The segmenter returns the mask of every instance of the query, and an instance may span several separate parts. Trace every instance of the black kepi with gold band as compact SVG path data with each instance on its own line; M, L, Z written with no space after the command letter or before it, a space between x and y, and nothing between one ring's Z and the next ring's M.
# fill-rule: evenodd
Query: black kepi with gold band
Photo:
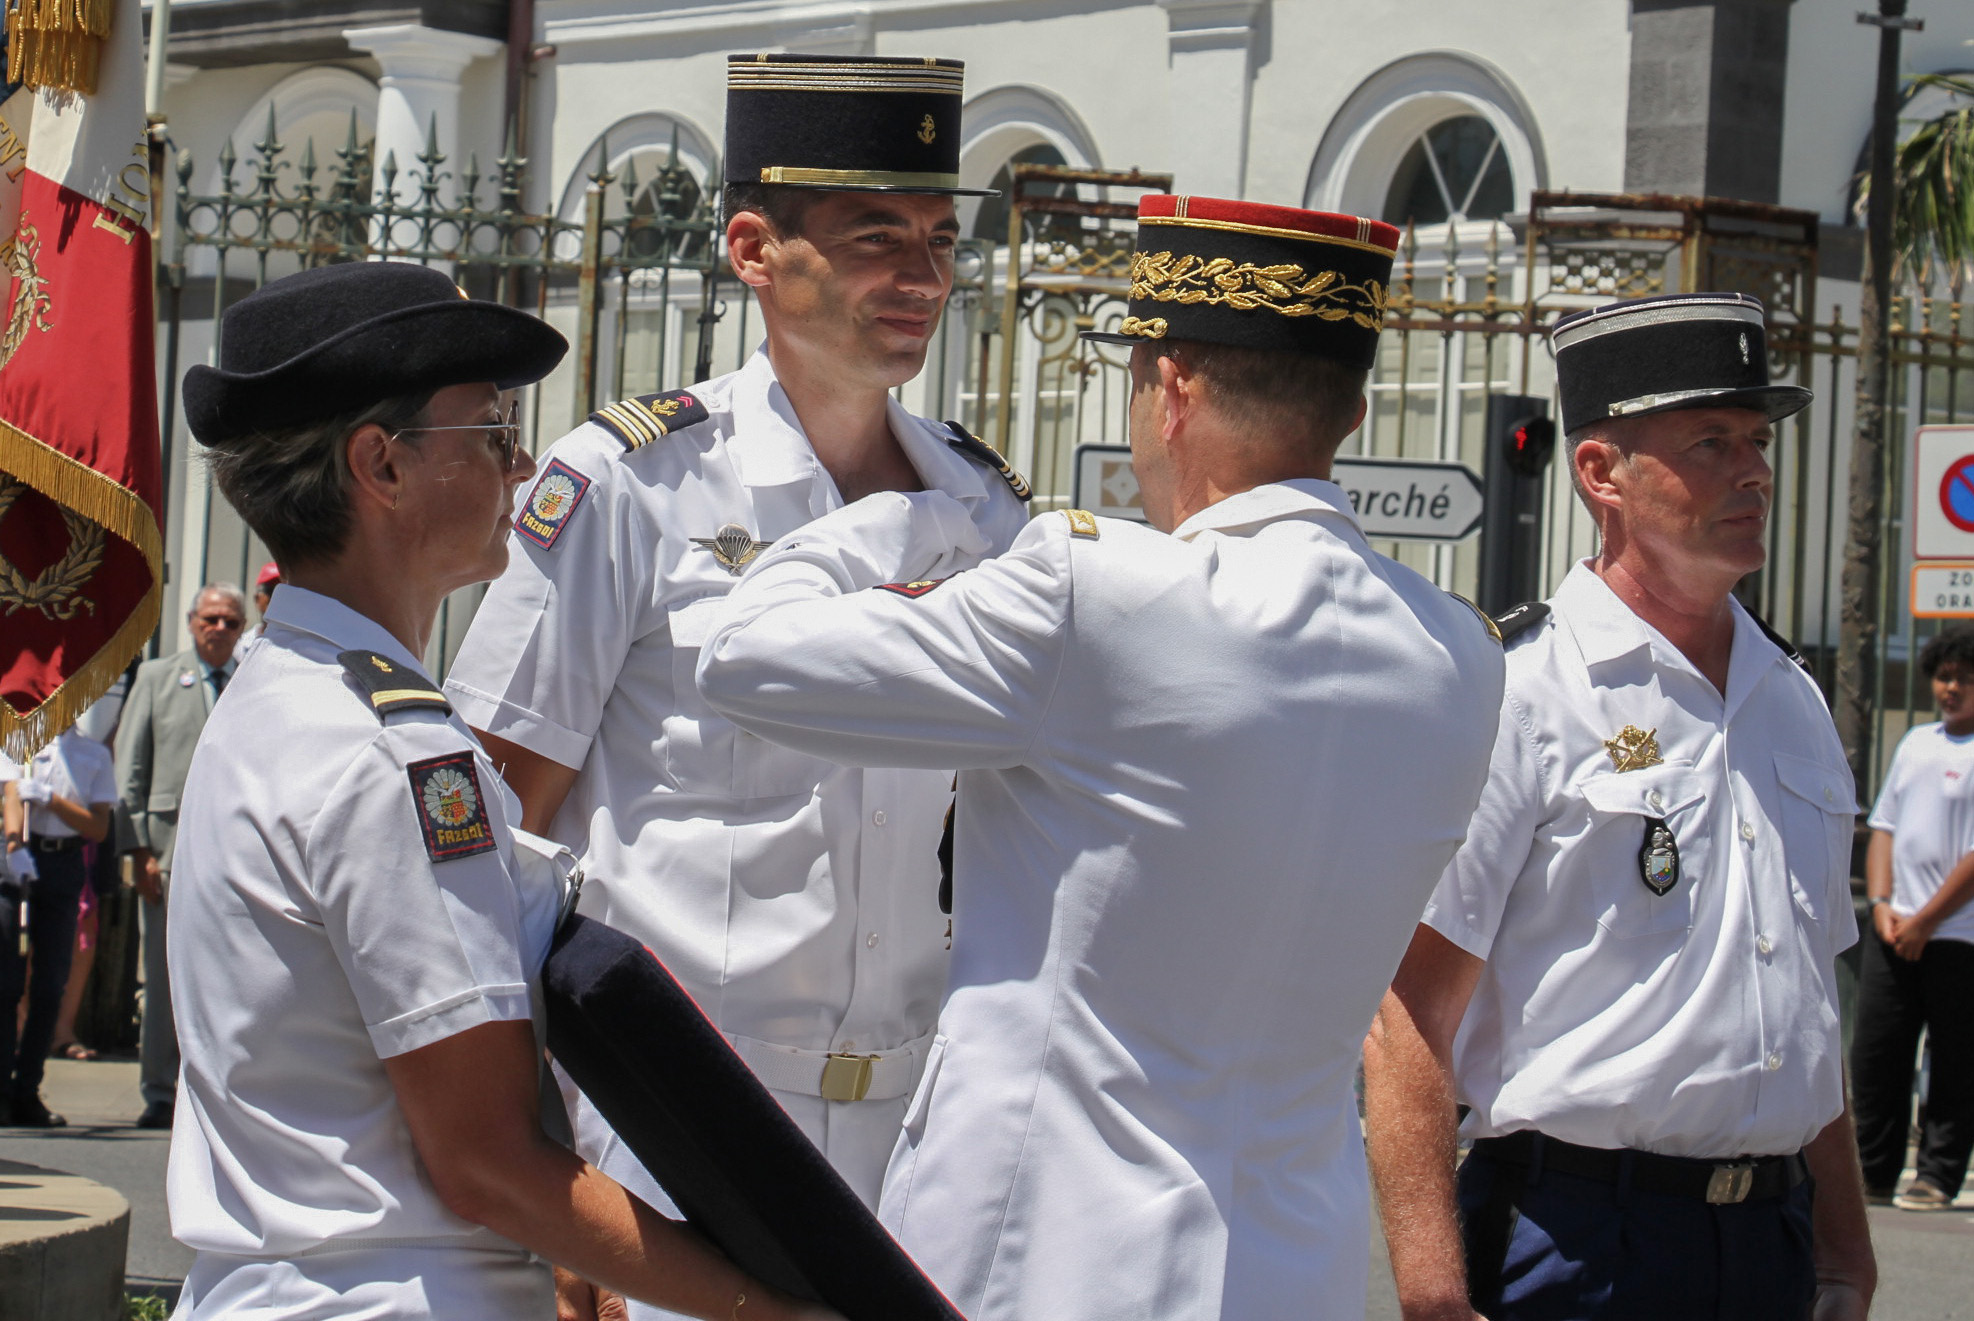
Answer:
M777 184L821 189L993 196L993 190L960 187L959 162L964 63L949 59L797 54L746 54L729 56L725 180L729 184Z
M1388 306L1389 281L1399 235L1393 226L1365 218L1248 202L1182 195L1150 194L1141 198L1127 314L1114 330L1084 332L1085 338L1125 345L1167 339L1310 352L1364 369L1372 366Z
M1567 434L1599 421L1701 407L1736 407L1762 412L1773 422L1798 412L1813 399L1808 388L1770 384L1763 303L1745 294L1707 292L1625 300L1562 318L1552 330L1563 430Z

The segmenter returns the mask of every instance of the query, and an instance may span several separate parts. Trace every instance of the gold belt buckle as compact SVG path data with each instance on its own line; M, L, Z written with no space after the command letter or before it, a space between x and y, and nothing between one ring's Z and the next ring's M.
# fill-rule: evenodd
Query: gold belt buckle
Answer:
M846 1102L861 1101L867 1095L873 1075L873 1066L880 1056L831 1053L826 1058L821 1079L820 1092L822 1098L829 1101Z
M1711 1204L1737 1204L1747 1199L1753 1189L1754 1165L1750 1163L1716 1165L1712 1171L1706 1191L1706 1201Z

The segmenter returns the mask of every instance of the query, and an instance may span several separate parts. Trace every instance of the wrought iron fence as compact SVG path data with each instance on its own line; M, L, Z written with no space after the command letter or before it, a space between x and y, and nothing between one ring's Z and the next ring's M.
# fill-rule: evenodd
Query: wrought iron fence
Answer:
M536 452L606 399L677 386L740 366L762 333L748 289L724 274L714 184L696 178L673 153L641 173L600 146L573 217L527 211L527 163L510 146L487 172L471 156L455 175L431 138L412 169L388 158L378 170L354 126L328 163L309 144L292 160L272 118L244 164L227 144L214 189L195 193L190 154L176 158L176 203L160 279L168 458L191 447L176 422L175 384L184 359L217 352L215 311L274 277L309 265L385 257L446 266L469 292L531 309L571 337L570 360L526 398L529 447ZM1526 217L1406 231L1391 288L1391 314L1370 383L1371 409L1345 453L1459 461L1483 472L1488 399L1502 393L1554 397L1546 332L1564 312L1622 296L1713 288L1756 293L1769 307L1773 375L1815 388L1817 403L1779 428L1770 567L1743 586L1746 599L1802 645L1826 686L1833 680L1857 337L1844 298L1817 286L1818 219L1805 211L1679 197L1536 193ZM1124 316L1137 192L1172 185L1166 175L1016 166L1006 242L965 240L956 263L955 290L921 377L900 393L914 412L963 420L1031 476L1040 509L1069 503L1077 445L1125 441L1128 354L1078 337ZM1974 356L1967 303L1912 291L1894 307L1894 438L1925 422L1974 421ZM1885 749L1927 703L1908 662L1937 625L1907 615L1902 561L1907 499L1902 445L1895 443L1879 539L1886 552L1879 666ZM222 504L212 500L196 463L169 463L176 588L212 577L246 577L265 552ZM1550 470L1542 519L1544 592L1594 547L1594 531L1559 461ZM1479 573L1479 545L1382 545L1445 586L1472 595ZM430 662L444 668L478 598L471 590L448 602Z

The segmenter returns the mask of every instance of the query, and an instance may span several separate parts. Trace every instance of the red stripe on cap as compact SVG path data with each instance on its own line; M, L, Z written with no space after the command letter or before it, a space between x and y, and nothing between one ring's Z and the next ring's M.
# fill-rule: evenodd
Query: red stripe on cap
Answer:
M1261 203L1204 197L1153 193L1139 197L1139 221L1155 221L1162 218L1213 221L1305 233L1314 238L1334 238L1367 243L1395 250L1401 237L1399 230L1390 224L1352 215L1328 213Z

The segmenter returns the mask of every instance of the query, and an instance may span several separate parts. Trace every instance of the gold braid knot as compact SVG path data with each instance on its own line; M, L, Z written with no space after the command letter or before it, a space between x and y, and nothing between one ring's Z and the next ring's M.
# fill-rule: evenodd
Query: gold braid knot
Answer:
M1266 309L1288 317L1317 317L1328 322L1348 320L1374 332L1381 331L1390 301L1387 289L1375 279L1352 285L1334 269L1310 274L1299 264L1260 266L1223 257L1203 259L1194 254L1177 255L1167 252L1135 254L1132 264L1130 298L1186 304L1222 305L1241 310Z

